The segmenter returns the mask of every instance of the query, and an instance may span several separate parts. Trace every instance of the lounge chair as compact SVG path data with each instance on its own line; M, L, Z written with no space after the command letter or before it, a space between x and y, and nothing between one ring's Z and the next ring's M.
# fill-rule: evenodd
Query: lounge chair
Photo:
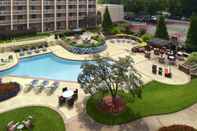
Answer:
M19 54L20 56L24 56L25 54L24 50L22 49L20 49Z
M52 85L47 88L49 89L45 91L47 91L47 94L51 94L58 88L60 83L59 82L56 82L52 83Z
M45 81L47 80L44 81L39 85L35 88L34 88L36 93L40 93L44 88L46 88L47 85L48 87L49 81Z
M27 88L24 88L24 92L27 92L31 90L31 89L36 87L37 85L38 87L38 82L40 81L37 80L32 80L30 83L25 86Z
M30 49L28 49L27 52L30 56L32 54L32 50Z

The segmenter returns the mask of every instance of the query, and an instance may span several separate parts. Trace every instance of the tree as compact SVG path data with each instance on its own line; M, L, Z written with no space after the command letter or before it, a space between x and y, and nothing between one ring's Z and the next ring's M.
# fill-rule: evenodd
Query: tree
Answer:
M156 30L155 37L168 40L169 38L169 37L166 25L164 16L160 16L157 24Z
M191 21L190 26L187 37L186 44L186 48L191 51L197 51L197 16L195 15L191 17Z
M112 27L113 26L110 14L108 8L109 7L106 7L105 12L103 16L103 20L102 25L104 31L109 31Z
M92 63L87 63L81 66L82 70L82 71L78 77L78 81L81 87L84 91L84 92L89 93L92 95L100 91L105 91L109 92L109 93L112 98L114 104L119 90L126 90L130 92L134 97L136 96L141 97L141 87L143 83L141 79L141 75L135 70L133 66L133 62L132 57L128 56L124 58L120 58L117 60L113 60L109 58L102 58L98 56L93 57L96 59L96 63L90 64Z

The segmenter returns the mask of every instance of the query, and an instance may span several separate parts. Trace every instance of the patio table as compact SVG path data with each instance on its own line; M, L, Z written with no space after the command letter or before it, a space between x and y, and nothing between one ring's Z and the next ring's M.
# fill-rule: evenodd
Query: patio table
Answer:
M68 90L62 93L64 94L62 95L64 98L68 98L68 99L72 97L74 93L74 91L70 90Z

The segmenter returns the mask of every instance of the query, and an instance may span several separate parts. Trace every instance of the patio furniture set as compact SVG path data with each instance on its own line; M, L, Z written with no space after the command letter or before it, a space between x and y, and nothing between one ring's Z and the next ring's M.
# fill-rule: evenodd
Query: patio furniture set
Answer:
M32 116L28 116L26 119L21 122L17 122L11 121L8 123L6 127L7 131L22 131L24 129L31 130L33 127L33 117Z
M0 60L0 65L4 65L11 62L12 60L13 62L14 57L13 59L13 55L9 55L8 57L1 57Z
M67 107L73 107L74 103L78 98L78 89L74 90L74 91L69 89L66 87L62 89L62 94L63 95L59 96L58 101L60 107L64 105L65 104L69 106Z
M158 65L152 65L152 73L156 75L159 74L160 76L164 76L163 75L168 78L172 78L172 75L170 67L164 68L164 69L161 67L156 66Z
M35 92L36 93L41 93L43 89L44 91L45 89L45 91L48 95L51 94L59 87L60 83L58 82L54 82L51 84L48 83L50 82L46 80L42 81L36 80L32 80L30 83L26 84L25 89L24 87L24 92L28 92L33 89Z

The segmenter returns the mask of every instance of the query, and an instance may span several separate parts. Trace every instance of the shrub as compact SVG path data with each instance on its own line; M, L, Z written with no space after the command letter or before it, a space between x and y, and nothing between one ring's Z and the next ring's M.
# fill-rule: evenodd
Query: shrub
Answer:
M187 63L192 63L193 62L197 63L197 52L193 52L189 57L187 61Z
M4 84L0 84L0 101L6 100L12 97L17 95L20 90L20 85L17 83L2 83Z
M197 130L192 127L185 125L174 125L167 127L163 127L158 130L160 131L197 131Z
M149 34L143 34L145 35L141 35L143 36L141 37L143 41L148 42L153 38L153 36Z

